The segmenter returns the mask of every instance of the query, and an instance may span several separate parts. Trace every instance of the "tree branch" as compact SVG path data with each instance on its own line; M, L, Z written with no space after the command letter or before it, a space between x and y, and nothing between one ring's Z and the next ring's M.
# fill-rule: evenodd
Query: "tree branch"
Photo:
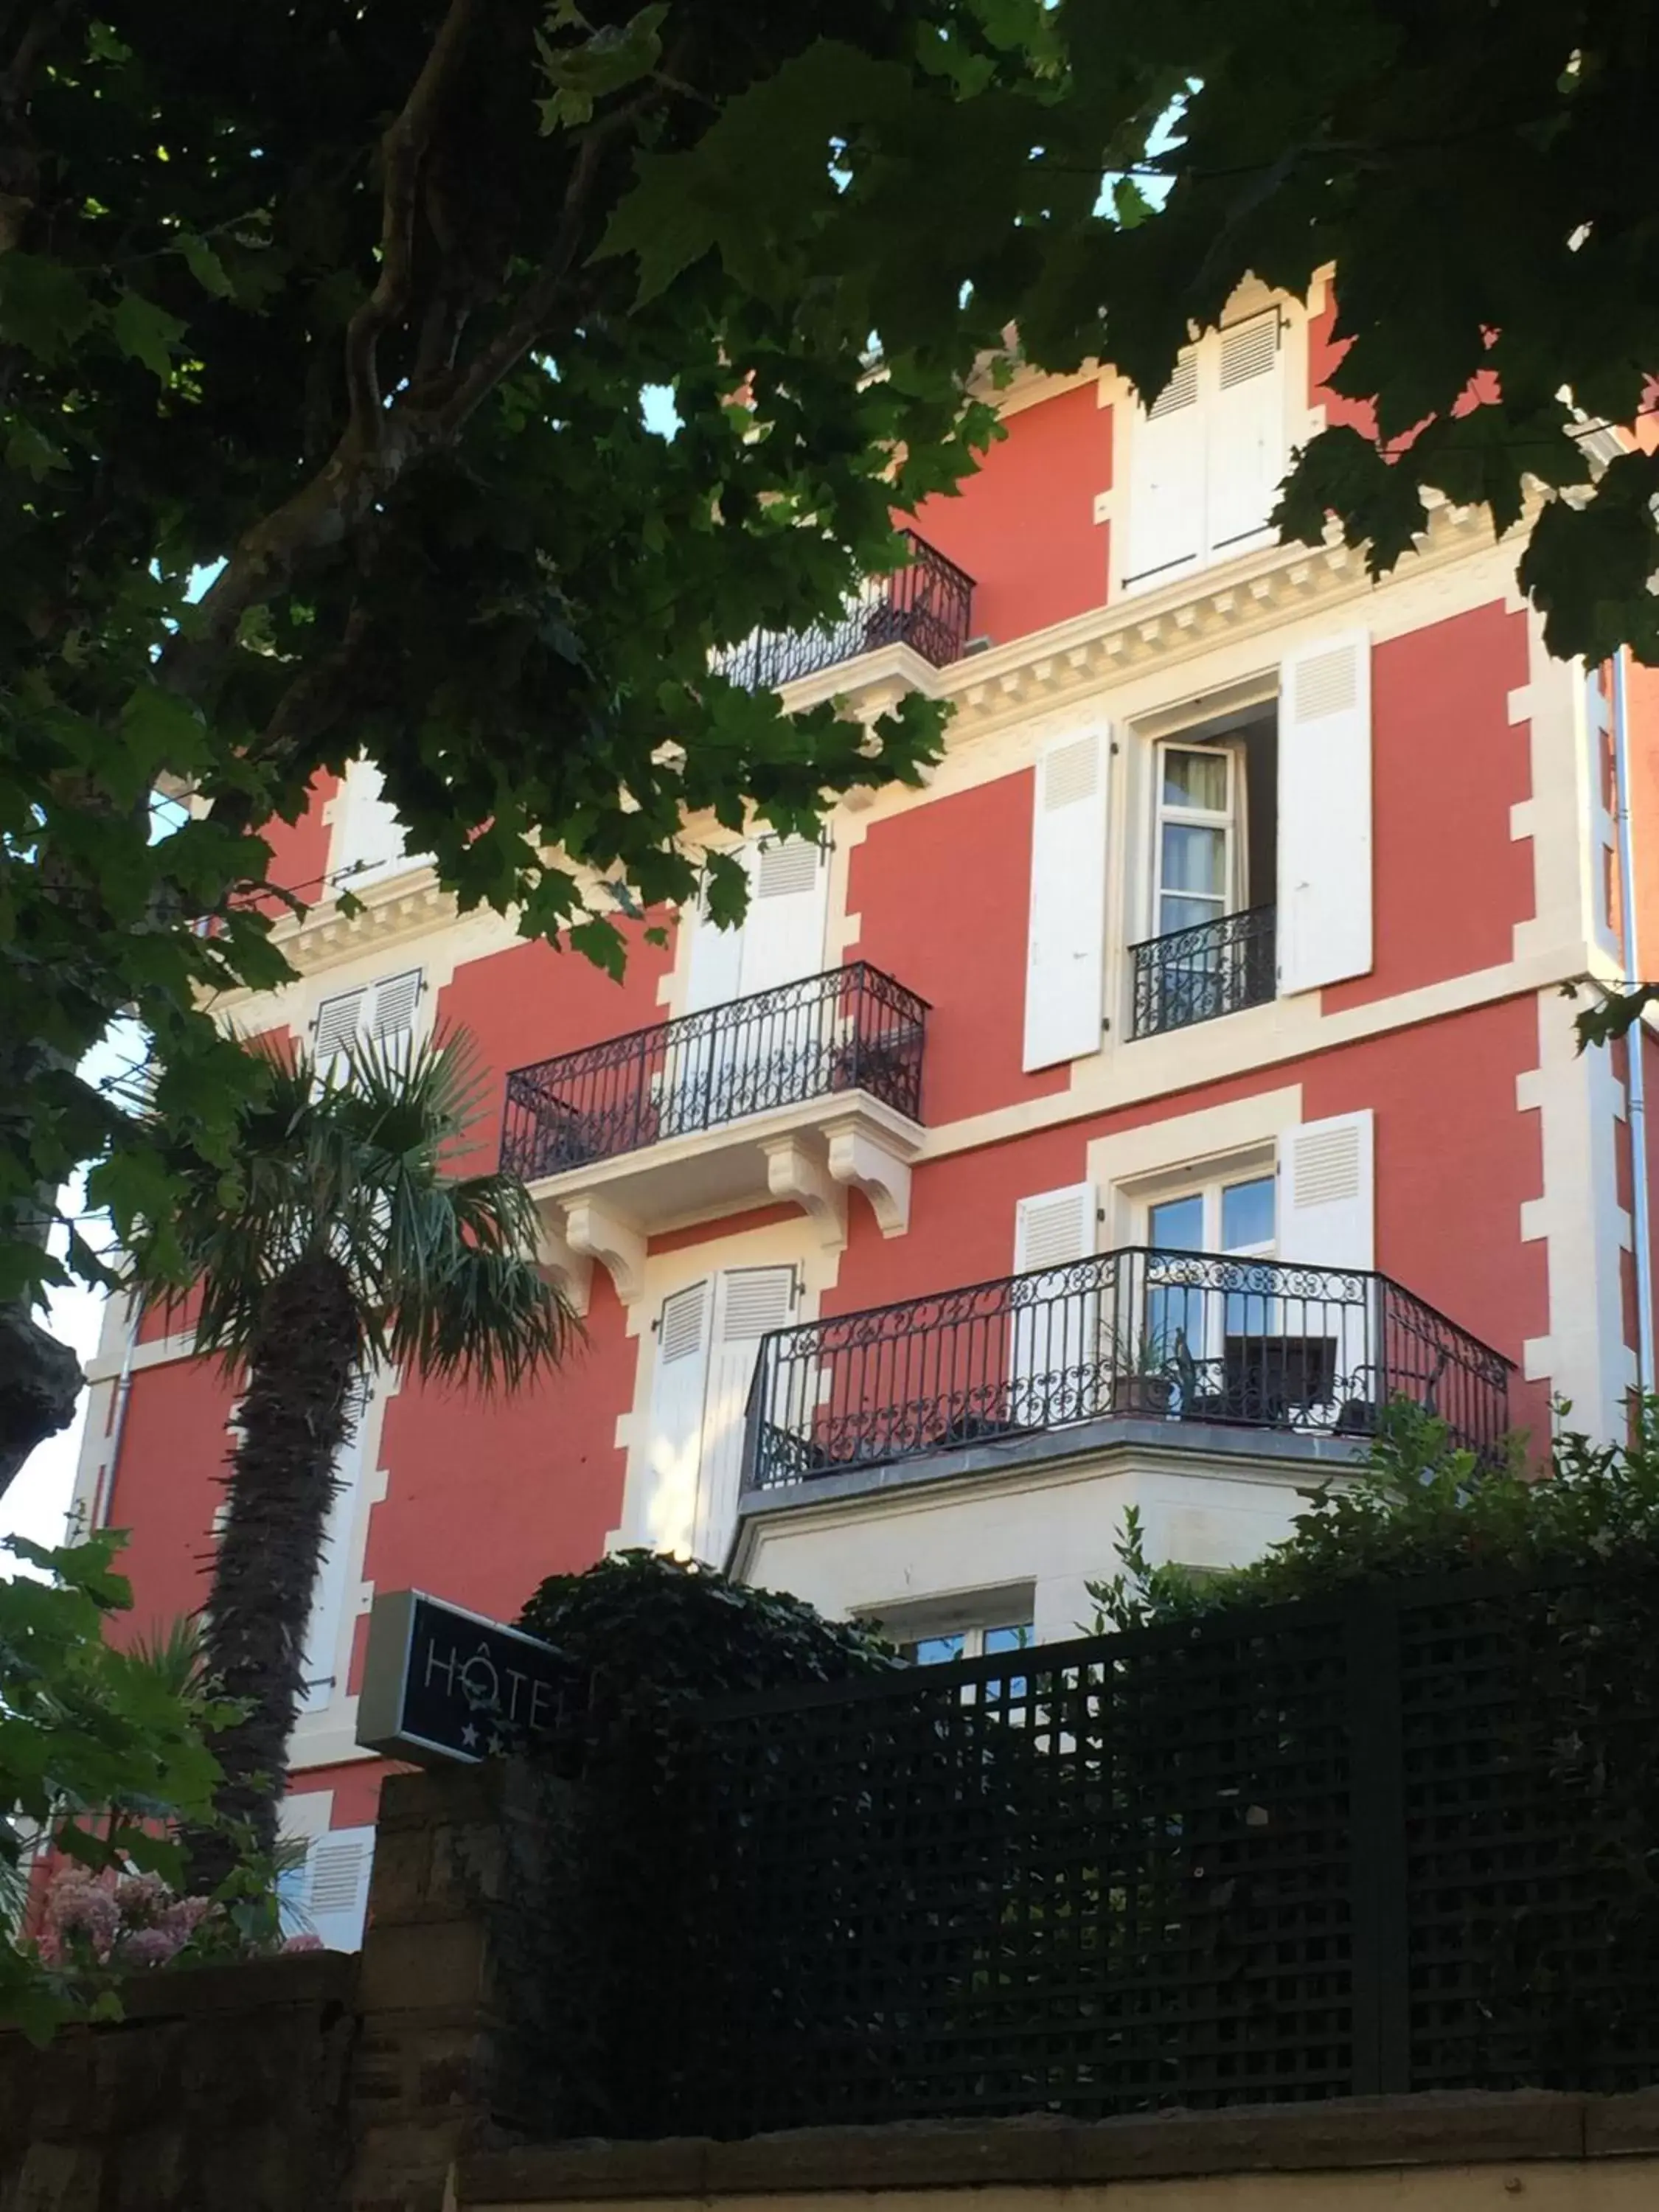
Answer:
M601 156L612 139L637 120L658 95L654 88L623 106L589 129L578 152L558 228L548 253L511 322L487 345L463 375L438 412L441 435L453 436L488 396L527 354L543 331L578 252Z
M405 104L382 138L383 180L380 270L374 287L351 318L345 338L345 370L349 413L345 438L368 453L380 450L385 428L377 358L380 337L406 313L413 282L414 237L422 166L477 18L480 0L453 0Z
M459 377L438 380L439 398L411 387L390 409L380 406L374 371L374 344L385 324L405 308L410 273L406 258L389 278L386 262L374 294L354 318L347 340L349 374L355 347L356 362L352 416L324 467L283 505L248 529L198 605L194 635L167 647L160 663L164 681L184 696L200 699L232 647L243 614L286 587L304 556L349 539L412 461L450 441L541 336L581 246L605 152L658 99L665 88L653 86L589 128L576 155L559 224L547 256L523 295L516 314ZM452 43L445 69L434 68L440 42L459 41L480 0L454 0L404 112L416 114L412 137L425 145L459 46ZM398 165L388 157L386 197L387 235L413 218L404 200L419 177L399 152ZM388 147L401 128L402 117L387 132Z

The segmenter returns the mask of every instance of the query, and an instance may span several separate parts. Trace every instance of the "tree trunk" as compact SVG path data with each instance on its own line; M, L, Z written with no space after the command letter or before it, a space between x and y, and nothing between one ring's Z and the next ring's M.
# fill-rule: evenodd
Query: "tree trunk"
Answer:
M46 1332L21 1304L0 1304L0 1495L5 1490L37 1444L66 1427L73 1419L85 1377L74 1352Z
M192 1892L209 1891L233 1870L246 1841L263 1855L273 1850L286 1784L288 1743L301 1697L304 1648L337 1459L349 1431L349 1392L361 1348L361 1328L345 1271L328 1257L298 1261L267 1291L248 1354L248 1386L240 1412L240 1438L231 1458L227 1512L218 1541L203 1640L207 1670L221 1694L244 1704L245 1716L213 1741L224 1774L215 1801L218 1813L240 1832L192 1829L184 1838Z

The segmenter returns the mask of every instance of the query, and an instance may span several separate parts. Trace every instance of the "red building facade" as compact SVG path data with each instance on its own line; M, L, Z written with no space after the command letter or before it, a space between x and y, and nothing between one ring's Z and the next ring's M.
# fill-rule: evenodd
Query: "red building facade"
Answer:
M1646 1145L1626 1054L1576 1054L1565 982L1622 975L1653 942L1659 697L1609 672L1553 662L1512 585L1518 548L1474 515L1441 507L1415 555L1376 587L1346 549L1281 549L1264 525L1290 451L1325 419L1330 306L1258 294L1194 349L1150 416L1112 371L1016 381L981 474L915 518L923 555L832 635L787 647L790 704L839 693L871 714L909 687L952 702L945 755L925 787L857 794L832 811L817 847L750 830L750 921L735 935L678 916L661 947L637 931L624 981L453 908L401 842L361 765L283 836L275 872L311 903L283 934L298 980L236 1017L315 1043L459 1024L473 1034L494 1081L489 1129L537 1190L549 1264L583 1315L583 1340L556 1380L494 1408L393 1374L368 1377L314 1610L290 1825L312 1838L310 1903L325 1934L352 1940L380 1767L355 1746L355 1694L374 1595L412 1586L510 1619L539 1578L627 1544L665 1547L879 1622L922 1655L1073 1632L1133 1504L1158 1554L1206 1566L1247 1558L1285 1531L1310 1479L1350 1459L1392 1395L1426 1401L1479 1444L1513 1425L1544 1443L1558 1395L1592 1431L1617 1433L1643 1347ZM96 1373L77 1502L83 1520L128 1528L139 1620L200 1604L232 1395L164 1316L112 1314ZM349 879L364 910L347 920L332 894ZM767 681L770 640L744 661Z

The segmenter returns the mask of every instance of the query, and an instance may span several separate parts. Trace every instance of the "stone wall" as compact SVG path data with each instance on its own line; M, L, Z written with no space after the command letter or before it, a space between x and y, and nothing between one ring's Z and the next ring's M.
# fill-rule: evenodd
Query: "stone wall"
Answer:
M356 2039L356 1957L314 1953L144 1977L127 1984L122 2023L64 2030L43 2051L15 2035L0 2036L0 2212L319 2212L339 2202L351 2160L348 2090Z

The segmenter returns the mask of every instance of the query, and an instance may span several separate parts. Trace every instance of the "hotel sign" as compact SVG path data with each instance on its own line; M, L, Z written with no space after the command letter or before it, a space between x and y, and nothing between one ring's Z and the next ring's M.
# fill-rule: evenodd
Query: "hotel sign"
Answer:
M356 1726L356 1741L367 1749L424 1765L474 1762L556 1735L579 1709L582 1677L572 1662L553 1646L511 1627L416 1590L377 1596L373 1607Z

